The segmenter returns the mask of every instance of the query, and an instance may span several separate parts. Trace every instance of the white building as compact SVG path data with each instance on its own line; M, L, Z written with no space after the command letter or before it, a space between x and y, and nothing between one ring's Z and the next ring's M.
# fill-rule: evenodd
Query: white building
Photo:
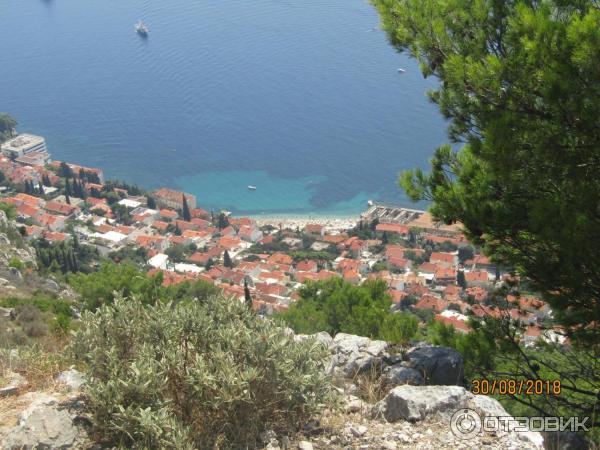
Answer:
M125 243L126 239L127 239L127 235L114 231L109 231L105 233L99 233L97 232L92 234L91 237L98 239L102 241L107 245L112 246L119 245Z
M129 199L126 198L119 201L118 204L126 207L134 209L140 207L142 204L140 202Z
M169 259L168 255L162 253L158 253L147 261L147 264L155 268L164 270L167 269L167 264Z
M179 263L178 263L174 265L174 268L176 272L184 273L188 272L189 273L200 273L204 271L205 269L200 267L193 264Z
M14 159L18 158L33 152L38 152L47 153L45 139L39 136L23 133L7 141L1 145L2 153Z

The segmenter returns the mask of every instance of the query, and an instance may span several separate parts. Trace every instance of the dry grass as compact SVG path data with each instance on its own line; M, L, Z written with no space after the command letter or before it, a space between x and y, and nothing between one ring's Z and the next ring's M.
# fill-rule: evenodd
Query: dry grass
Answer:
M18 418L18 413L24 409L30 404L30 400L15 396L10 396L8 397L0 398L0 428L17 426Z
M384 383L384 380L382 376L382 368L379 366L372 366L368 372L362 374L358 374L354 377L353 382L359 389L359 397L371 404L376 403L384 398L388 391Z
M0 350L0 376L6 379L9 372L14 372L23 376L27 381L27 385L23 387L22 391L36 391L49 389L53 389L57 386L55 379L57 374L68 367L69 361L61 351L57 350L48 350L38 345L28 347L19 347L17 355L12 354L10 350L4 349Z

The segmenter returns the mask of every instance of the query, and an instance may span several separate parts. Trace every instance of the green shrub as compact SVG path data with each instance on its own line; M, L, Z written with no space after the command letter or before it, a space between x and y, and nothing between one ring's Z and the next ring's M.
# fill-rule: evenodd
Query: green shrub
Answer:
M269 429L283 431L300 425L319 410L328 398L330 387L323 373L325 348L315 341L295 342L277 322L259 317L238 302L220 297L211 297L203 301L159 302L151 306L135 299L125 300L117 297L112 305L103 305L94 313L87 311L83 314L81 327L74 333L70 351L82 362L90 381L86 388L97 431L101 437L116 445L132 448L253 448L260 432Z
M16 208L14 205L2 202L0 202L0 211L4 211L7 217L7 218L11 220L16 218L17 214L16 213Z
M360 286L355 286L338 277L318 282L308 282L299 289L300 299L291 305L287 311L281 313L280 317L288 323L291 328L298 333L312 334L321 331L326 331L333 335L342 332L380 339L384 330L386 320L391 316L390 307L392 303L386 283L380 280L368 280Z
M386 317L380 333L382 339L391 343L405 345L414 337L418 329L419 320L415 315L407 313L394 313Z
M9 262L8 265L10 267L17 268L15 269L21 270L24 268L24 264L23 263L20 259L16 257L12 257Z

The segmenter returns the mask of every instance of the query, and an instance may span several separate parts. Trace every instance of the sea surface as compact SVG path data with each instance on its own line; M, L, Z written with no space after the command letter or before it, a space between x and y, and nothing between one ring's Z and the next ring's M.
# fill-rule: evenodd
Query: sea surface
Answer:
M170 186L196 194L199 204L209 209L227 209L239 214L353 215L365 209L369 199L410 206L396 182L399 170L425 166L434 149L446 141L445 124L436 107L427 100L426 91L436 86L436 80L424 80L415 61L397 53L388 43L373 6L361 0L125 0L0 0L0 111L10 112L19 122L18 131L44 135L53 158L103 168L107 177L127 180L147 188ZM143 39L134 32L134 24L141 18L150 29L148 39Z

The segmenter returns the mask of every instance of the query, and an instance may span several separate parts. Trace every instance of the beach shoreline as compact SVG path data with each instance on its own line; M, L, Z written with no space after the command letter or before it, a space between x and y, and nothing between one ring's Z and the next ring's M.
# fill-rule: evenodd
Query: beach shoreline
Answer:
M354 227L360 219L360 214L337 214L321 214L277 214L259 215L245 215L242 217L247 217L256 221L259 226L272 225L270 226L292 229L298 228L302 229L308 224L319 224L330 230L346 230Z

